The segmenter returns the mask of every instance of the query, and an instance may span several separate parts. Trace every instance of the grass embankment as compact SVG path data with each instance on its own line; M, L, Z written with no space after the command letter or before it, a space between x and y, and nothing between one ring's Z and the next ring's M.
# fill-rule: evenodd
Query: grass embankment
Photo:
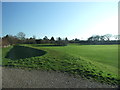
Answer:
M65 72L70 73L76 75L76 74L86 78L88 79L92 79L105 83L114 84L118 84L119 79L118 78L118 46L116 45L73 45L63 46L45 45L34 45L36 44L32 45L13 46L5 48L3 48L3 65L7 66L18 67L28 68L35 69L51 70Z
M0 46L0 65L2 65L2 48Z

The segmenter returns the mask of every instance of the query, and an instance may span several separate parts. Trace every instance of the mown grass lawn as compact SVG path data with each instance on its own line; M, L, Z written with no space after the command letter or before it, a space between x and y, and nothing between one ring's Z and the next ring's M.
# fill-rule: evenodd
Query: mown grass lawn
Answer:
M30 44L24 44L22 45L16 46L12 46L5 48L3 48L3 56L2 54L3 61L3 65L6 66L16 67L27 68L36 69L51 70L65 72L76 75L80 75L85 78L89 79L93 79L99 81L103 83L116 84L118 84L119 79L118 76L118 45L82 45L70 44L67 46L62 46L48 45Z

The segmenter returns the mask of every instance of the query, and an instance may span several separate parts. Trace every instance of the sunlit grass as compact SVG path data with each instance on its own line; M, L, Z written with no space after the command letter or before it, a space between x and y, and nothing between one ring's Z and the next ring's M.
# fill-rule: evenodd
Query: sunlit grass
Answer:
M44 45L38 45L32 44L26 45L25 44L21 46L24 46L34 48L40 50L47 52L47 53L41 56L24 58L14 60L6 58L5 57L10 50L11 50L12 46L3 49L3 65L8 66L25 68L38 69L47 70L51 70L65 72L76 75L80 75L85 78L89 79L93 79L98 81L107 83L112 84L118 84L118 62L118 46L116 45L76 45L60 46L48 45L50 46ZM29 51L28 54L28 56L32 49L28 48L31 49L27 51ZM24 52L25 49L20 49ZM23 52L17 52L20 54Z

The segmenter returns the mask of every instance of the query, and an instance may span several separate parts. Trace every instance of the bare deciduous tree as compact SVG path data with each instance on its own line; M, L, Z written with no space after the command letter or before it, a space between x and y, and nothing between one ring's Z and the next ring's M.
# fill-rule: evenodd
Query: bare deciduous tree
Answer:
M17 36L20 40L24 40L25 38L25 33L21 32L20 31L17 35Z

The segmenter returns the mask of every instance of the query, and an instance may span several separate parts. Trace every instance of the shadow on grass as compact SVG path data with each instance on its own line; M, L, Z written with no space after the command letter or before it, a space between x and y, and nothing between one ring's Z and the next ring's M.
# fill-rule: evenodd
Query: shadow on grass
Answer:
M31 46L40 47L49 47L60 46L64 46L62 45L44 45L40 44L42 45L33 45Z
M39 56L41 56L47 53L46 51L36 49L28 47L22 46L15 46L7 53L8 54L4 57L7 58L14 60L27 58Z

